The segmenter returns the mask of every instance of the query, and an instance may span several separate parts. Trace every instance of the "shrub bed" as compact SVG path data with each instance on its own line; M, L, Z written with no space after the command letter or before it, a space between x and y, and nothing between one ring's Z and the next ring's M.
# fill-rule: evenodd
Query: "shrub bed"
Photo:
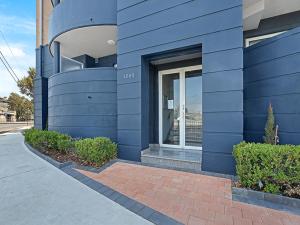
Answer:
M300 146L284 145L276 145L264 144L248 143L242 142L234 147L234 156L237 164L236 168L239 179L239 185L245 188L276 194L280 194L291 197L300 198Z
M117 157L117 145L113 143L112 142L111 140L107 138L100 137L98 138L90 139L86 139L80 140L75 143L76 152L81 159L94 163L99 166L102 162L110 161L108 160L113 159Z
M39 149L42 150L50 150L57 151L61 153L66 154L69 149L71 149L72 144L72 140L70 136L58 133L59 132L49 131L43 131L35 129L32 129L25 131L24 135L25 137L25 141L34 147ZM68 145L67 149L66 145Z
M25 141L36 149L60 162L73 161L81 165L98 167L102 165L112 159L116 158L117 154L117 145L113 143L110 139L101 137L96 138L92 139L85 139L73 140L70 136L53 131L47 131L35 129L31 129L24 132Z

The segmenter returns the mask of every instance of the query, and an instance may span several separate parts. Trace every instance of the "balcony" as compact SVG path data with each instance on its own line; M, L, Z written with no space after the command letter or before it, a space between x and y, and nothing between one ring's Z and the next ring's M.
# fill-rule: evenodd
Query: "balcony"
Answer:
M100 58L106 56L116 54L116 46L109 43L115 43L117 38L117 0L88 0L90 1L82 0L66 0L62 1L54 7L49 20L49 36L50 50L53 56L54 54L53 42L59 42L61 47L60 54L70 58L78 57L85 54L95 58Z

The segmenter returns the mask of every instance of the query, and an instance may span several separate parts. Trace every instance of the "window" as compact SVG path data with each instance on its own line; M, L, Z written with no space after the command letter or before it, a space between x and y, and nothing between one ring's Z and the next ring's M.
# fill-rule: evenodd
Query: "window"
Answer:
M260 42L268 39L281 34L285 32L278 32L276 33L260 36L248 38L245 41L245 46L248 47L256 44Z
M60 70L61 72L65 72L75 70L79 70L84 68L83 63L80 62L73 59L68 58L64 56L61 56L61 66Z

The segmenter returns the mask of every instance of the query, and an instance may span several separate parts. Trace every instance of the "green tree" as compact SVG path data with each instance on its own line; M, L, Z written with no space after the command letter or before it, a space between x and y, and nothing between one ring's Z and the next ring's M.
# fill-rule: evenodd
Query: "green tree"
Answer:
M20 80L18 82L18 86L20 90L21 93L27 96L32 99L33 99L34 85L34 79L36 75L36 71L35 68L30 67L28 70L28 75L24 77Z
M276 134L275 119L272 104L270 103L268 108L268 112L267 121L265 127L265 132L264 141L265 143L274 145L275 143Z
M21 96L16 93L11 93L8 99L9 110L14 111L16 111L16 119L19 121L25 121L30 120L33 113L33 102L25 97Z

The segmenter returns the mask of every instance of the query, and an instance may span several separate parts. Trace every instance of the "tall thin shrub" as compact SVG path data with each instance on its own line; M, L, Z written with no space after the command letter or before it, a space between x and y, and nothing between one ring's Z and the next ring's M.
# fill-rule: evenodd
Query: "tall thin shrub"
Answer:
M265 136L263 138L265 143L268 144L272 144L272 145L276 144L276 133L275 118L272 105L270 102L268 109L268 113L267 120L265 127Z

